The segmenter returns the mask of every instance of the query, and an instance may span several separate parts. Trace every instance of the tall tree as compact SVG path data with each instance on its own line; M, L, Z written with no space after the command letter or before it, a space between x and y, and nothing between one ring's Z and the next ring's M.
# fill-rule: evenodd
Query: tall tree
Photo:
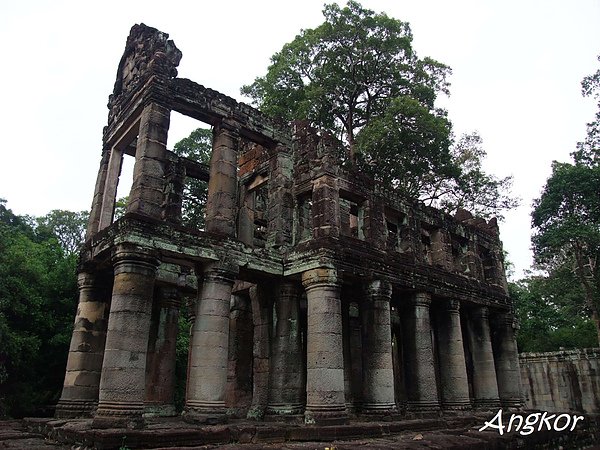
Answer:
M581 284L586 305L596 325L598 337L600 343L600 269L598 265L600 254L600 167L600 134L599 129L600 104L594 121L588 124L586 139L577 144L577 149L572 153L573 163L552 162L552 173L545 186L540 198L535 201L532 216L532 223L535 229L533 239L535 259L543 268L570 267ZM582 91L585 96L591 95L600 100L600 71L583 79Z
M450 71L449 67L430 58L419 59L411 45L413 37L409 24L362 7L358 2L350 0L344 9L336 4L325 5L323 12L326 21L317 28L304 30L270 59L271 63L265 76L257 78L253 83L242 88L242 93L252 98L259 108L268 114L288 120L299 119L308 119L318 128L332 131L349 145L350 155L354 155L356 134L374 118L383 114L392 99L405 96L415 99L428 109L432 109L438 92L447 92L448 85L446 78Z
M445 111L435 108L435 101L439 94L448 94L450 67L430 58L419 58L411 45L413 37L409 24L365 8L355 1L351 0L343 8L335 4L325 5L323 12L325 20L319 27L304 30L272 57L266 74L240 90L264 112L285 120L306 119L317 129L332 133L346 144L349 157L341 160L354 164L397 192L443 208L450 212L458 207L471 206L475 213L486 216L500 215L501 211L516 206L516 201L509 196L510 178L497 179L480 170L484 152L472 153L466 158L471 167L466 172L461 165L466 154L453 154L451 126Z

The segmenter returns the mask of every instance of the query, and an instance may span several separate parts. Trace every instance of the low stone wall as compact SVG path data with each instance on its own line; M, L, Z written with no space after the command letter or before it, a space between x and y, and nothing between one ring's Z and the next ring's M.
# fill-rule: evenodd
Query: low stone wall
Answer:
M524 353L520 355L520 361L522 390L528 408L554 412L565 412L570 411L591 414L600 414L600 348L573 350L542 353Z

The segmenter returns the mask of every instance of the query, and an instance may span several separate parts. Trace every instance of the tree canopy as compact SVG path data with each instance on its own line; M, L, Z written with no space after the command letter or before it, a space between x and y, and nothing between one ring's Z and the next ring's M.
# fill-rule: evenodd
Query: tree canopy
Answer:
M305 29L273 56L266 74L240 90L264 113L289 121L299 119L307 120L320 131L332 133L345 143L348 149L347 164L353 164L401 194L424 201L452 212L459 207L472 206L475 213L488 217L515 206L517 201L509 195L511 178L497 179L483 172L481 162L486 152L479 151L463 152L466 143L473 142L464 137L454 144L451 124L446 112L434 106L439 94L449 94L450 67L429 57L419 58L412 45L413 36L408 23L368 9L351 0L344 8L334 4L326 4L323 11L325 22L313 29ZM476 170L464 171L460 157L467 157Z
M77 296L77 285L75 271L78 256L69 249L77 247L81 243L61 238L63 218L79 214L56 210L38 220L25 216L18 216L5 206L5 201L0 199L0 417L43 413L41 409L57 401L62 385Z
M548 179L541 195L534 203L532 214L532 224L535 230L533 238L534 254L537 264L551 275L558 270L568 268L576 276L585 299L585 307L596 324L599 343L600 337L600 270L598 266L600 255L600 198L599 194L600 180L600 144L599 134L600 102L594 121L588 124L586 139L577 144L577 149L571 154L573 163L552 162L552 175ZM593 95L600 100L600 70L590 76L583 79L582 86L583 95Z

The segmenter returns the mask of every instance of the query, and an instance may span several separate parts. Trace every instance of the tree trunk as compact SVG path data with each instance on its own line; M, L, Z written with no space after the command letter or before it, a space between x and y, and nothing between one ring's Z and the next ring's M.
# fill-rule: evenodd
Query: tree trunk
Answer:
M596 327L599 346L600 346L600 317L594 296L594 289L590 282L587 275L581 248L577 244L574 246L576 263L576 272L584 289L586 303L592 314L592 319L594 322ZM593 281L593 274L590 274L590 277Z

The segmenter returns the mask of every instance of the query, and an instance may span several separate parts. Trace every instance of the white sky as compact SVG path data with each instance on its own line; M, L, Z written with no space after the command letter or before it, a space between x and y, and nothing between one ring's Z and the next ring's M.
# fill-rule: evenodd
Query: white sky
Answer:
M240 100L239 88L266 72L270 56L303 29L321 24L323 0L186 2L182 1L106 1L100 2L68 1L7 1L0 4L0 40L4 42L0 80L2 88L0 167L0 198L8 199L8 207L18 214L42 215L53 209L89 210L100 158L102 129L107 119L106 102L114 84L117 68L131 25L142 22L168 33L183 54L178 74ZM552 160L567 161L577 141L584 139L586 122L592 119L596 103L580 95L580 80L597 69L596 55L600 54L600 2L596 0L498 0L474 1L422 0L362 0L364 6L410 23L414 34L414 47L420 57L429 56L453 67L451 97L444 101L457 134L478 130L488 153L485 169L499 176L515 175L514 192L522 198L522 207L507 214L500 233L519 276L531 264L529 215L532 199L538 196L548 176ZM170 148L198 125L173 113L169 140Z

